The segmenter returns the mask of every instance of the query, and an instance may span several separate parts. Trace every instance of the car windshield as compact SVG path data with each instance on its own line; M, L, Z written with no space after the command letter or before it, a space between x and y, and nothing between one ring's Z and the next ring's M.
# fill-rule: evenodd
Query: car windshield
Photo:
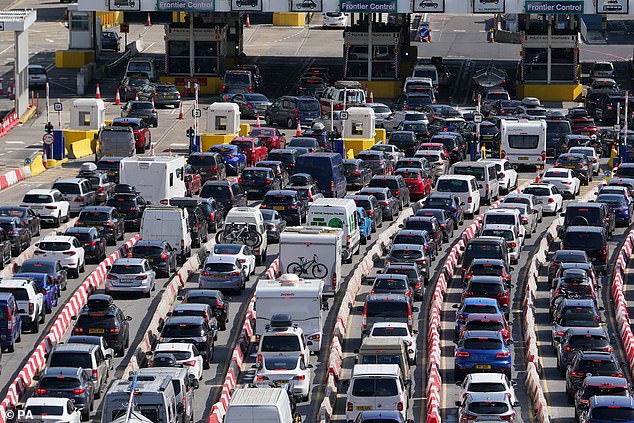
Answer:
M501 340L494 338L489 338L483 337L481 338L470 338L464 339L463 344L463 349L482 350L502 350L503 344Z
M390 397L398 395L398 389L395 378L355 378L353 382L352 396L359 397Z
M50 360L48 364L49 367L67 367L76 368L80 367L86 369L93 369L91 355L88 353L71 352L59 351L53 351Z
M260 352L281 352L300 351L301 349L300 342L298 336L294 335L274 334L276 335L269 335L263 336L260 346Z
M384 336L395 336L404 337L409 335L407 328L403 327L375 327L372 331L371 336L377 337Z
M507 403L503 402L481 401L471 402L468 407L469 411L475 414L496 415L505 413L510 409Z
M586 334L580 335L574 335L569 338L567 345L574 348L583 350L587 350L607 347L610 345L609 340L605 337Z
M114 264L110 270L110 273L116 274L131 275L144 273L143 267L142 265L120 264Z
M578 232L566 232L563 244L566 249L581 249L585 250L592 249L599 249L603 248L604 244L604 240L603 236L599 233L595 232Z
M464 180L456 179L441 179L437 181L436 190L439 192L469 192L468 185L468 181Z
M471 282L467 288L467 292L472 296L485 297L493 297L499 294L504 294L504 288L502 284L498 283L489 283Z
M110 220L110 215L108 212L94 211L81 211L78 220L80 222L106 222Z
M204 333L202 325L196 324L186 324L188 323L172 324L169 323L165 325L161 334L161 337L170 338L176 338L199 337L204 336Z
M41 241L38 246L40 250L57 252L64 251L71 249L71 245L67 242L55 241Z
M386 318L403 318L408 316L408 306L406 302L398 301L368 301L366 304L366 317L370 317L375 318L375 317Z
M293 370L297 369L298 361L297 357L264 357L264 368L268 370L277 371Z

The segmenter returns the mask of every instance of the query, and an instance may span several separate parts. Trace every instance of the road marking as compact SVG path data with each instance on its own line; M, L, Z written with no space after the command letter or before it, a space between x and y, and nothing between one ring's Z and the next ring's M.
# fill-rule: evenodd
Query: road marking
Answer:
M47 37L46 41L50 43L54 43L55 41L51 39L48 39Z
M468 31L460 29L459 29L455 29L451 31L456 32L465 33Z
M169 145L179 147L185 147L189 145L190 144L182 143L173 143Z
M3 49L5 50L0 51L0 55L13 48L14 44L9 45L7 48Z
M7 141L4 143L9 144L24 144L24 142L22 141Z

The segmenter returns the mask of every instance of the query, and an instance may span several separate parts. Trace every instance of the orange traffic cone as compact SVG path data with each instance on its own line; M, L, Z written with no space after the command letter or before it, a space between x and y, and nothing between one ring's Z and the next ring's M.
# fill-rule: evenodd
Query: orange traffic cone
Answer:
M42 159L44 167L47 168L48 166L47 150L46 147L43 151Z
M181 100L179 108L179 114L178 119L180 120L184 119L183 104Z
M118 89L117 88L115 100L115 105L119 105L121 104L120 93Z
M374 101L373 93L371 90L369 98L370 102L371 103L375 102Z
M251 26L250 21L249 15L247 13L246 18L245 26L247 27L250 27Z
M258 115L260 114L256 115L256 128L260 128L260 115Z
M100 88L100 86L97 82L96 87L96 97L94 98L98 99L101 99Z
M495 30L491 29L489 31L489 41L490 43L494 43L494 31Z
M148 27L152 25L151 23L150 14L149 12L147 13L146 26L148 26Z
M296 136L300 136L302 135L301 126L300 120L298 118L297 125Z
M138 102L139 98L138 91L135 95L135 100L137 100Z

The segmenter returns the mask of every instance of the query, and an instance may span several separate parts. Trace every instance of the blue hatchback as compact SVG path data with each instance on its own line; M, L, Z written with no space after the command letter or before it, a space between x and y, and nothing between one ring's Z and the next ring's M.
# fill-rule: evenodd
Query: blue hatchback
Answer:
M45 309L47 314L51 313L53 308L57 306L58 304L59 293L58 288L53 279L50 275L43 273L19 273L14 276L16 278L25 278L34 280L40 291L44 295Z
M358 217L360 234L361 238L361 244L365 244L371 239L372 227L372 218L367 214L366 210L362 207L357 207L357 213Z
M236 145L226 144L219 144L211 147L208 151L211 152L215 152L220 154L227 169L227 170L232 172L236 175L240 174L247 166L247 158L245 154L241 153Z
M0 346L10 352L14 352L14 344L21 339L22 322L17 303L13 294L11 293L4 292L0 294Z
M590 400L588 411L582 415L581 423L609 423L613 422L626 423L634 423L634 398L627 396L592 396Z
M502 334L497 331L476 331L465 331L456 348L455 355L454 375L457 381L462 381L467 373L481 372L492 373L490 372L504 373L510 381L511 377L511 369L512 361L510 348L505 342ZM508 344L512 344L513 341L509 339Z
M459 335L468 315L472 313L499 314L503 316L503 312L500 308L496 299L477 297L472 297L470 298L466 298L461 305L455 304L452 308L456 308L455 339L458 339Z

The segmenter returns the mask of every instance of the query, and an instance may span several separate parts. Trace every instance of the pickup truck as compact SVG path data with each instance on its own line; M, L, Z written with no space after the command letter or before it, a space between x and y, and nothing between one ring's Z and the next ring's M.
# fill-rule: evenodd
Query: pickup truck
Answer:
M92 185L96 192L96 199L97 205L102 205L106 203L109 198L113 195L114 191L115 183L110 181L107 174L104 172L100 172L82 173L80 172L77 177L87 179Z
M70 206L69 212L77 214L83 207L95 205L97 204L97 192L90 182L84 178L63 178L55 181L52 188L59 190L65 200L69 202Z

